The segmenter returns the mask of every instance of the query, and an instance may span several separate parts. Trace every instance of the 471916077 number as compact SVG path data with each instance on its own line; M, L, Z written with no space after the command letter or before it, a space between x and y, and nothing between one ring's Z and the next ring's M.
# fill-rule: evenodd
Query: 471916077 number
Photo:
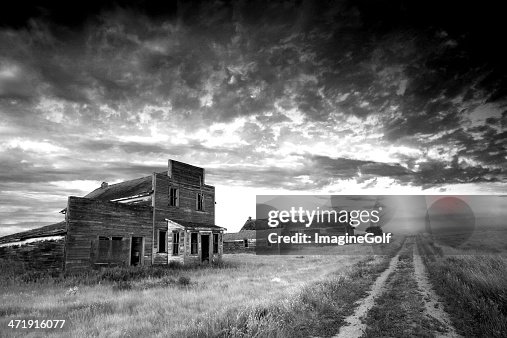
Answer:
M53 319L41 319L43 320L35 319L14 319L9 322L8 327L15 329L60 329L64 327L66 320L62 319L61 320Z

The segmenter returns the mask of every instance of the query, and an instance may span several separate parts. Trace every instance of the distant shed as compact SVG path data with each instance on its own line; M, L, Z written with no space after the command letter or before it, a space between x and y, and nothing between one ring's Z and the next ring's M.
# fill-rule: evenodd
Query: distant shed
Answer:
M256 231L262 230L269 229L266 219L254 219L251 217L249 217L239 232L235 233L225 233L223 241L224 253L254 253L256 246L259 245L256 238Z
M223 247L224 253L245 253L254 252L256 245L256 230L241 230L236 233L225 233L223 240Z

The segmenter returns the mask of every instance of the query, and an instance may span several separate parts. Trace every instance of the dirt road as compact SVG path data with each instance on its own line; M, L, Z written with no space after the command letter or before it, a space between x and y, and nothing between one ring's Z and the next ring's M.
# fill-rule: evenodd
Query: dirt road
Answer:
M355 312L345 319L346 325L342 327L336 337L376 337L380 336L399 337L415 336L432 337L459 337L456 333L442 304L432 288L427 275L424 264L418 253L415 237L409 237L406 241L398 254L392 258L389 266L377 279L367 297L358 302Z

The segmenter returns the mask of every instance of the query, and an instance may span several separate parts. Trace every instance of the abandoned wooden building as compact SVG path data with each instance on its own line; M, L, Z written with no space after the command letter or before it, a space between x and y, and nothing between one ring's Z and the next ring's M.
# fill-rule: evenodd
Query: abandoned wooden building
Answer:
M267 220L259 220L253 219L250 216L238 233L225 233L224 236L223 243L224 253L254 253L256 246L257 242L256 237L256 229L268 229Z
M256 245L256 230L243 230L243 229L236 233L224 233L224 253L254 253Z
M95 267L115 265L148 265L167 264L173 261L184 263L207 263L221 260L223 252L223 234L226 229L215 225L215 187L205 184L205 169L173 160L169 160L167 171L152 174L148 176L111 185L104 183L100 187L83 197L69 197L65 212L65 222L0 238L0 258L17 259L23 261L37 262L38 258L43 256L47 262L46 267L63 269L72 272Z

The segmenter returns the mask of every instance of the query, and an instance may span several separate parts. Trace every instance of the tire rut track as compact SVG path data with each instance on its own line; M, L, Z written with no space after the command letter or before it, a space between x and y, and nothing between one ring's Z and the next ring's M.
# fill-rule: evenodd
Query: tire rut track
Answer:
M462 337L456 333L448 315L444 310L443 305L434 291L428 277L425 266L419 254L415 237L407 239L396 256L392 258L387 269L377 278L367 296L358 302L354 313L345 319L345 324L333 338L348 338L368 336L380 328L376 327L373 331L368 325L368 321L372 322L372 308L378 306L379 298L388 292L384 298L392 296L391 293L397 291L393 287L393 281L409 277L414 289L417 285L417 289L408 290L413 293L410 297L400 301L395 307L403 308L407 305L418 311L412 311L412 317L404 324L399 325L401 330L409 330L416 326L424 336L435 337ZM404 260L408 259L409 267L400 265L400 255L404 255Z
M425 266L419 253L417 245L415 245L414 248L413 258L415 278L417 282L419 291L420 291L423 297L425 312L425 316L438 322L443 332L435 332L435 337L462 337L457 334L455 329L452 324L448 314L444 309L443 304L435 292L429 280Z
M395 271L399 261L399 253L402 249L400 251L391 260L387 269L383 272L382 272L373 285L369 292L368 296L359 301L356 310L352 315L345 318L346 325L341 327L339 333L332 338L343 338L360 337L364 332L366 328L366 324L361 320L375 304L375 299L383 293L386 281L391 274Z

